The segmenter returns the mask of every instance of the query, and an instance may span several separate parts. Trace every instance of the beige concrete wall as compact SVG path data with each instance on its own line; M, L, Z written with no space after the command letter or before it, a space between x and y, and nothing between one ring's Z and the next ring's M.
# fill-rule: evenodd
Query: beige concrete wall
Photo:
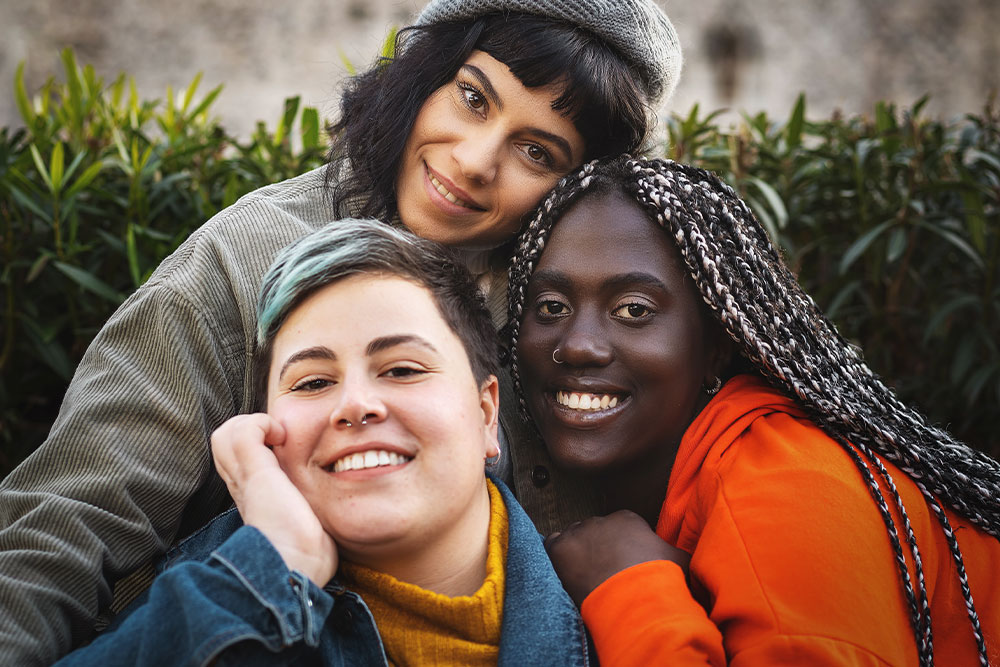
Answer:
M198 71L204 72L203 91L222 82L227 86L214 108L230 129L246 134L260 118L274 124L286 96L297 94L330 117L336 109L338 83L345 74L340 53L359 65L371 61L391 24L406 24L423 0L297 0L289 3L255 0L0 0L0 125L18 124L18 115L10 92L17 61L25 60L29 86L38 87L47 75L59 73L58 51L73 45L81 63L92 63L108 82L122 69L134 75L144 96L163 97L168 83L182 89ZM990 90L1000 87L1000 5L996 0L691 0L663 2L676 25L685 49L687 67L671 107L686 110L697 101L706 109L728 106L786 115L800 89L807 91L811 116L826 115L838 108L850 113L868 110L880 98L908 104L927 91L933 95L929 110L941 116L979 109Z

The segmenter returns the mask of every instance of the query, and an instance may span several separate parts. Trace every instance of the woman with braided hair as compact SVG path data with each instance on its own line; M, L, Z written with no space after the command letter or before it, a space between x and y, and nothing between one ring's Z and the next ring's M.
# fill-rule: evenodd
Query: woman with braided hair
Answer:
M603 664L934 664L1000 663L1000 592L996 572L1000 557L1000 464L957 441L896 398L800 287L751 212L732 189L704 170L663 160L622 159L593 163L559 182L522 235L509 274L511 375L556 465L589 475L609 516L585 520L549 537L547 547L563 583L582 611Z

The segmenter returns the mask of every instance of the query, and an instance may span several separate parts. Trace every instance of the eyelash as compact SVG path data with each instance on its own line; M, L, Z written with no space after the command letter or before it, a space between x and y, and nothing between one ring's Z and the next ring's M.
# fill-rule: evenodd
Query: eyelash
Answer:
M394 379L405 379L420 376L427 373L425 369L408 366L397 366L389 369L382 374Z
M647 304L635 301L632 301L618 306L613 309L612 314L616 318L629 321L642 320L649 318L655 313L651 306ZM641 308L645 311L642 315L632 316L628 316L616 315L618 312L631 307L637 307Z
M457 83L464 105L472 112L482 116L485 112L484 107L488 107L488 102L484 93L476 86L466 82L459 81ZM477 97L481 100L481 104L478 108L472 104L470 100L473 96Z
M290 391L295 392L300 391L311 392L320 390L329 386L334 383L330 380L322 378L308 378L295 383L290 389Z
M455 82L458 87L463 103L470 112L483 117L488 109L488 101L484 93L476 86L470 83L461 81ZM535 164L540 165L546 168L551 168L554 162L551 153L541 145L536 143L526 143L521 150L529 161ZM532 149L538 149L542 154L541 158L532 157L528 152ZM482 101L479 107L474 106L469 100L474 96Z
M557 300L550 299L539 302L536 310L539 317L544 320L549 320L565 316L568 312L569 308L568 305ZM555 313L545 312L545 309L551 306L556 306L564 310L563 312Z

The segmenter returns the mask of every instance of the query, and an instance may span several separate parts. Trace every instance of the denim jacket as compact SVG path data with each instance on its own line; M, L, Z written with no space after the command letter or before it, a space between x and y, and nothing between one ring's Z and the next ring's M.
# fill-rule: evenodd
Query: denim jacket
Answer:
M109 631L64 658L58 665L241 665L310 664L334 666L388 665L383 646L372 615L362 599L335 579L321 589L298 571L289 571L278 553L259 530L244 525L235 509L221 515L167 555L149 593L120 616ZM505 485L495 480L508 510L509 528L504 601L498 665L588 665L585 629L576 609L553 570L536 529Z

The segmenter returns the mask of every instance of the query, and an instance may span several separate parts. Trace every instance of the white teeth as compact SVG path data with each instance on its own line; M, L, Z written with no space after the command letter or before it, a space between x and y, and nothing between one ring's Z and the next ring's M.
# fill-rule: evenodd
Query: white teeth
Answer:
M408 462L412 458L383 450L368 450L368 451L351 454L335 461L331 468L333 472L368 469L384 466L397 465Z
M587 410L594 411L616 407L618 403L618 397L606 394L600 395L585 393L558 391L556 394L556 401L561 405L572 409Z
M429 172L428 173L429 179L437 191L448 201L462 206L468 208L474 208L472 205L459 198L453 194Z

